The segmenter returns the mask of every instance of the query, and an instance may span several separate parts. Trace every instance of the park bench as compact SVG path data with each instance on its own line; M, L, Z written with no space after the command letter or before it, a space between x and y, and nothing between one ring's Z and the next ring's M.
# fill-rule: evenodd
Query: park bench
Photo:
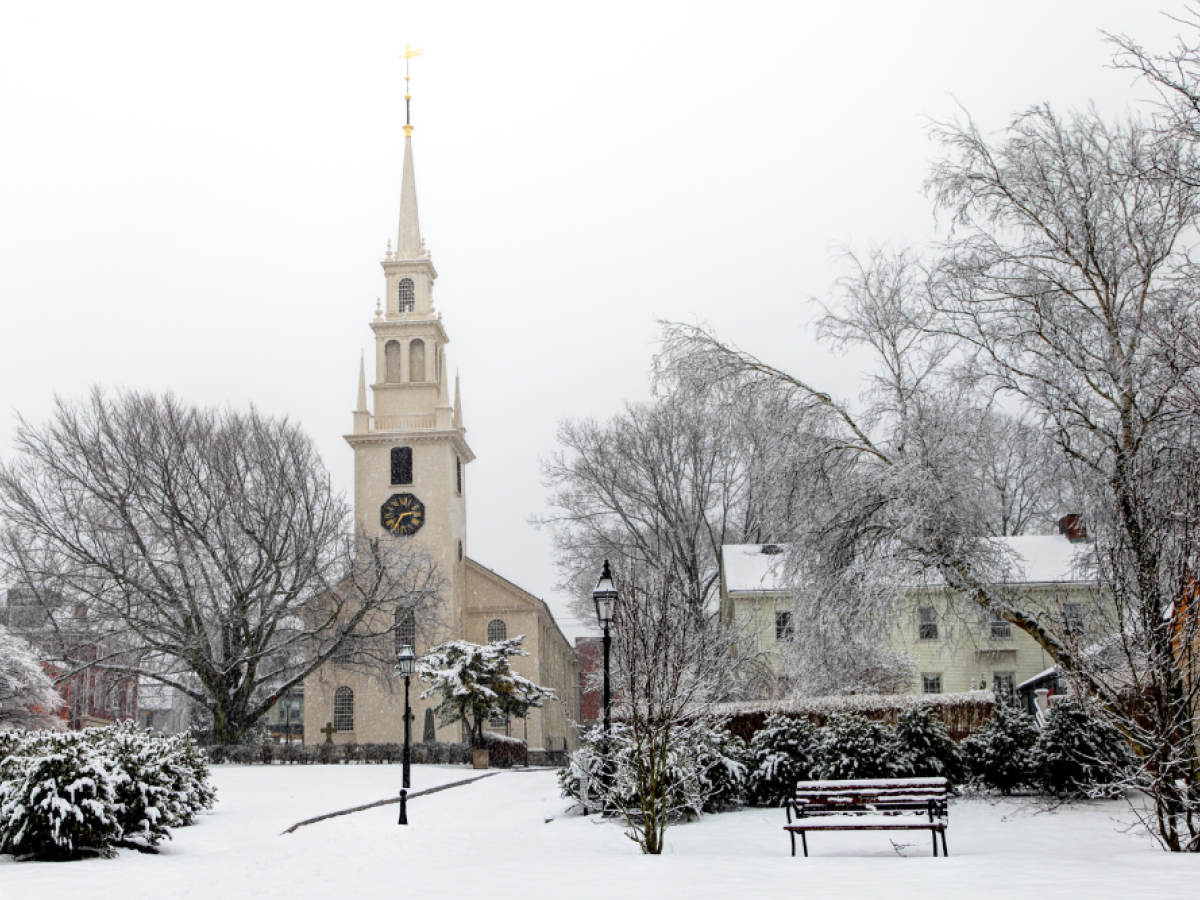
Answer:
M890 830L928 830L932 833L934 856L938 856L938 836L941 836L943 855L947 855L945 837L947 822L947 781L941 777L916 778L835 780L798 782L793 800L786 807L788 823L785 828L791 838L792 856L796 855L796 834L801 837L805 858L808 854L806 833L819 831Z

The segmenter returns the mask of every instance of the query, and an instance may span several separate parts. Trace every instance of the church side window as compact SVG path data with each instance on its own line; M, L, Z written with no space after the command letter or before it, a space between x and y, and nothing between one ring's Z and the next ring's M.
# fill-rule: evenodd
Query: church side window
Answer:
M409 380L413 382L424 382L426 369L425 362L425 342L418 338L411 342L409 348Z
M415 305L415 292L414 283L411 278L404 278L400 280L398 290L398 308L400 312L413 312Z
M395 650L397 654L404 645L416 648L416 624L415 611L409 607L399 607L395 613Z
M353 692L349 687L343 686L337 689L334 696L333 722L335 730L339 732L354 732L354 697Z
M487 642L492 643L507 640L507 629L506 624L503 620L495 619L489 622L487 628Z
M391 471L391 485L408 485L413 483L413 460L411 447L396 447L391 449L390 467Z
M402 349L400 343L394 340L390 340L385 346L385 354L386 374L385 379L387 383L400 383L401 379L401 357Z
M457 491L460 496L463 490L462 483L462 471L461 458L456 457L456 469Z

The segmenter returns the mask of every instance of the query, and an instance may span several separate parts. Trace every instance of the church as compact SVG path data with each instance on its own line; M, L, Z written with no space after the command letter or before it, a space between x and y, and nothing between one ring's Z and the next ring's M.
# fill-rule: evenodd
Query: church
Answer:
M382 262L387 302L378 304L371 324L375 348L368 386L366 361L361 365L352 433L344 436L353 451L355 523L360 535L408 534L431 554L444 581L441 633L425 647L414 626L407 635L418 656L444 640L459 639L480 643L524 635L523 647L530 655L511 659L514 671L555 692L559 700L531 710L526 720L492 721L489 730L527 741L529 749L562 750L576 745L574 721L578 720L578 666L573 652L545 603L469 557L468 537L469 465L475 457L468 443L457 376L452 398L446 352L449 337L440 312L434 309L433 288L438 275L420 232L412 142L413 125L406 123L398 241ZM378 743L403 741L403 691L400 677L386 681L330 662L305 680L305 743L321 743L330 724L335 743ZM437 728L432 711L438 699L418 700L424 686L413 678L413 741L459 742L463 739L459 725Z

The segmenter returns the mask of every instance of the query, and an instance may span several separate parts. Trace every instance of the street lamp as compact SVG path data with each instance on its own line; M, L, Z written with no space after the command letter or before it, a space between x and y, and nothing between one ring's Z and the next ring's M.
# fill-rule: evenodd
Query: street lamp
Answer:
M403 770L403 784L401 794L399 824L407 825L406 800L410 782L411 752L410 754L411 738L410 685L410 678L414 670L416 657L411 645L404 644L398 651L398 672L404 677L405 685Z
M605 741L607 746L611 729L610 651L611 645L610 626L619 596L613 582L607 558L604 562L600 579L592 594L598 619L603 629L603 662L604 670L603 693L604 730Z

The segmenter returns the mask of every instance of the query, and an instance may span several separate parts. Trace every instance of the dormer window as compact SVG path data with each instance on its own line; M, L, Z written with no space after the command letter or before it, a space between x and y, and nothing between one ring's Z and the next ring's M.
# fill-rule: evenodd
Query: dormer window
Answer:
M412 278L404 278L399 281L398 292L398 309L400 313L413 312L415 305L415 287Z

